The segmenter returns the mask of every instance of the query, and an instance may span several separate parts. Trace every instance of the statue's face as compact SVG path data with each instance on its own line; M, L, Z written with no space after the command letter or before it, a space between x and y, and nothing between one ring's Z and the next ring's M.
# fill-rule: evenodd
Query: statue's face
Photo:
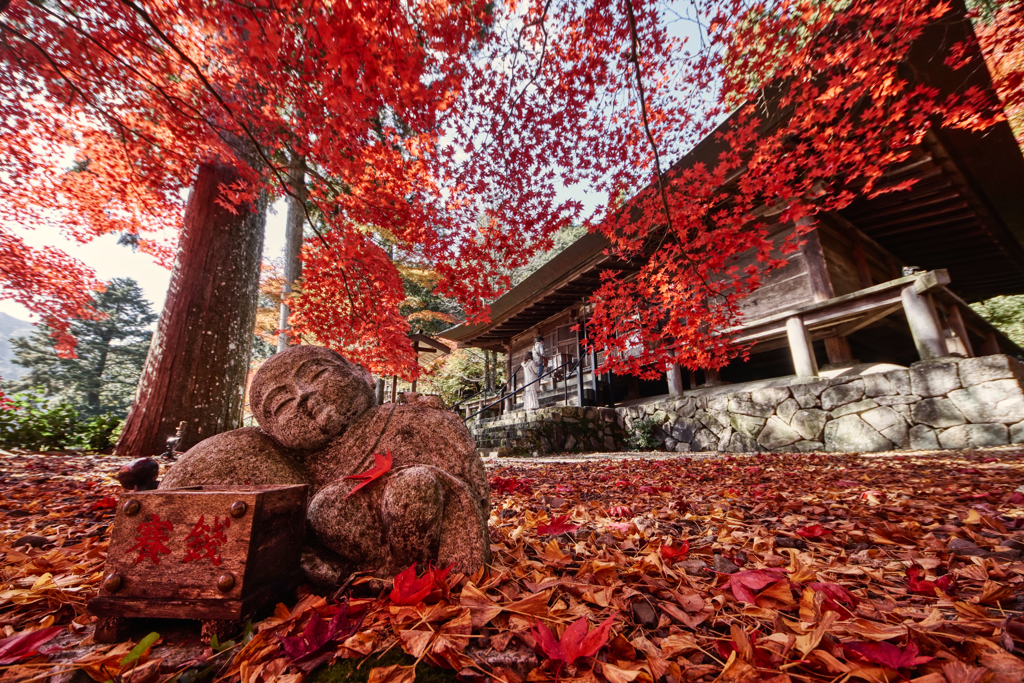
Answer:
M284 447L304 450L319 448L344 431L348 425L376 403L369 373L362 367L323 347L297 346L271 357L254 375L250 395L253 413L262 429Z

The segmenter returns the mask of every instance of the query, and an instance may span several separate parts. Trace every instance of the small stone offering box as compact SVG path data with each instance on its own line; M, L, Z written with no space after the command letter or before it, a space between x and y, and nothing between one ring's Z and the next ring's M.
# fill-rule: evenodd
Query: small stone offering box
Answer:
M308 486L205 486L127 493L119 499L99 596L89 601L89 610L100 617L94 638L101 643L121 640L127 618L167 618L204 620L204 634L217 633L248 616L276 594L290 589L301 580L300 557L303 542Z

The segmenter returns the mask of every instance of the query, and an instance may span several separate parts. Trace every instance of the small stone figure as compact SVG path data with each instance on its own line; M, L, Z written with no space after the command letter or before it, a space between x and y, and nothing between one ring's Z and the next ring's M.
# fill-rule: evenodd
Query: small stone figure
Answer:
M159 474L159 463L152 458L136 458L120 468L116 477L123 489L142 491L157 489L157 478Z
M367 572L379 577L391 577L412 564L431 562L438 566L454 565L456 571L471 572L490 560L487 520L490 513L489 487L484 469L468 430L453 412L438 409L436 399L407 392L404 404L376 405L371 377L366 370L324 347L297 346L271 357L255 374L250 390L250 405L260 428L241 429L214 436L193 447L171 469L160 488L205 484L311 483L313 494L306 519L313 534L302 561L310 580L332 584L349 572ZM345 478L368 470L374 464L374 453L392 453L392 470L349 498L357 482Z

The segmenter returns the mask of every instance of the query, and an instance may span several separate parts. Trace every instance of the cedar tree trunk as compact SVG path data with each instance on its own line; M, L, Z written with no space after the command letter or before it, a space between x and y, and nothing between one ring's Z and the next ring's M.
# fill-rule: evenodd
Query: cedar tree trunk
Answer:
M240 426L252 345L264 237L266 197L262 194L255 204L235 207L236 215L217 203L221 185L228 185L240 178L234 167L219 162L202 164L186 207L184 223L165 304L146 361L134 403L116 448L116 454L133 457L154 455L165 451L167 439L174 435L180 421L188 422L183 441L176 446L183 451L205 438Z
M299 157L294 160L289 173L289 183L293 196L288 198L288 206L284 260L285 264L280 313L278 344L277 352L284 351L291 343L287 332L290 328L289 320L290 312L288 298L293 292L296 284L302 273L302 264L300 258L305 220L305 203L308 193L305 181L305 157Z

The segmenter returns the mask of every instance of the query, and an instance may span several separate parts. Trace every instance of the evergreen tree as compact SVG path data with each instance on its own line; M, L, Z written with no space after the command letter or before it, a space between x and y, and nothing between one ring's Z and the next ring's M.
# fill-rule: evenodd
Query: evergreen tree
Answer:
M92 295L92 306L101 314L97 319L72 321L71 332L78 340L76 350L78 357L73 359L59 358L49 328L41 326L29 335L11 340L15 362L29 371L16 382L10 383L6 390L13 392L30 390L35 387L43 387L46 396L65 398L81 412L92 415L108 413L124 417L133 399L153 333L147 328L157 319L137 283L129 278L114 278L105 291Z

